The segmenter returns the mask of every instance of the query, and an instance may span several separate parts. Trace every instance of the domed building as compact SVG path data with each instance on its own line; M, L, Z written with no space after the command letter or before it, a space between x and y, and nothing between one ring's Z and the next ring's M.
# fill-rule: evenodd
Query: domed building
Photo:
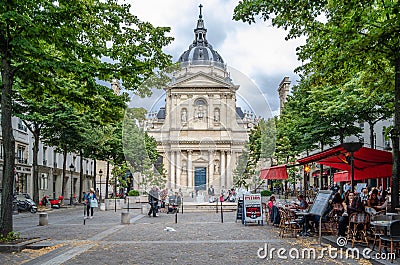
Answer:
M236 107L236 93L240 86L233 83L222 56L214 49L207 39L207 30L204 25L200 7L200 13L194 33L194 40L187 50L180 56L179 61L181 68L173 74L172 82L164 89L166 93L165 105L148 122L148 133L155 138L158 144L158 150L162 157L168 178L167 187L174 189L182 188L182 191L205 190L212 184L216 191L233 187L233 171L248 138L248 133L253 121L246 118L240 107Z

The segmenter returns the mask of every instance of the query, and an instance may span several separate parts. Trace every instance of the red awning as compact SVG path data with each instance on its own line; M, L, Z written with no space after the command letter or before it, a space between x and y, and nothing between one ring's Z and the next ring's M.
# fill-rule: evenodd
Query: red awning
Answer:
M275 166L261 170L260 175L260 179L266 179L275 180L280 179L278 180L288 179L288 173L287 175L286 165L278 165L280 166Z
M351 176L348 173L348 171L340 171L342 172L338 172L334 173L334 177L333 180L335 183L340 182L347 182L351 180Z
M375 178L390 177L392 174L392 152L383 151L364 147L361 147L358 151L354 152L354 179L359 180ZM350 153L341 145L340 145L327 150L298 160L299 164L306 164L314 162L349 172L351 171L350 158Z

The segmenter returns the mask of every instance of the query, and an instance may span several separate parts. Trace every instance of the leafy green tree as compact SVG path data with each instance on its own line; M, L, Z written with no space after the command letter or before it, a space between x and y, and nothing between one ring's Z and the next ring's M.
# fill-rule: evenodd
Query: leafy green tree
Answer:
M139 184L141 186L146 190L150 185L164 186L166 182L166 178L163 165L158 168L155 167L159 154L157 150L157 143L153 137L149 136L143 127L145 119L146 110L142 108L128 108L125 116L123 128L123 145L125 157L131 167L133 172L138 174Z
M354 75L366 69L369 73L365 76L374 76L375 80L387 78L394 81L391 87L371 86L367 88L380 92L389 89L392 93L394 124L391 134L393 149L393 173L392 211L399 203L399 169L400 165L399 146L400 124L400 37L398 30L400 26L399 11L399 2L390 0L374 1L331 1L321 0L312 2L303 0L297 1L292 0L286 1L278 0L260 1L242 0L235 9L234 19L241 20L251 23L255 22L255 18L260 15L264 20L270 20L274 26L281 27L289 30L287 39L304 35L308 38L306 44L298 48L299 59L305 63L299 68L305 78L312 78L311 86L316 88L324 84L325 88L334 87L341 89L353 79ZM382 72L385 73L379 77Z
M79 80L86 80L90 78L106 81L116 78L122 80L124 88L135 90L143 94L148 93L147 89L140 86L143 81L154 74L154 69L162 69L171 63L171 57L162 52L162 48L171 42L172 38L164 36L169 28L158 28L140 20L129 12L130 6L125 4L118 4L118 0L70 1L58 1L48 0L40 1L15 0L0 3L0 32L1 84L2 90L1 101L2 131L4 154L2 205L0 215L1 229L0 233L5 236L12 231L12 214L13 172L15 164L15 141L11 123L14 88L16 80L28 74L32 76L35 72L38 76L44 72L51 72L56 76L71 73Z
M233 183L235 187L244 187L247 189L249 185L248 181L251 177L251 170L249 167L249 153L247 145L246 147L242 152L239 157L238 162L236 167L233 171L234 183Z

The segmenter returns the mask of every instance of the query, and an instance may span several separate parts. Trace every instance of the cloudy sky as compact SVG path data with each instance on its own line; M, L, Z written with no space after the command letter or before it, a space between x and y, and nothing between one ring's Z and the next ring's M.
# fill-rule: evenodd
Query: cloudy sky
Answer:
M203 17L207 30L207 39L220 54L229 67L235 68L230 72L237 72L241 74L232 76L235 83L241 86L239 93L243 100L248 102L255 111L258 116L270 116L260 112L267 107L263 104L268 104L274 114L279 114L279 100L277 89L279 84L286 75L295 84L299 77L293 71L300 63L296 58L295 50L304 40L295 40L285 41L284 38L286 34L283 30L272 27L270 22L264 22L260 20L255 24L250 25L246 23L232 20L234 7L238 4L238 0L157 0L124 0L132 5L132 12L142 20L151 22L154 26L166 26L171 27L171 34L175 39L172 44L166 47L165 51L173 56L174 61L178 60L179 56L187 49L194 38L193 30L196 26L199 13L199 4L203 5ZM250 91L245 83L253 82L264 97L264 103L256 100L260 96ZM148 108L148 100L135 99L135 105L140 104ZM247 81L243 80L243 76L249 77ZM159 97L158 92L153 99Z

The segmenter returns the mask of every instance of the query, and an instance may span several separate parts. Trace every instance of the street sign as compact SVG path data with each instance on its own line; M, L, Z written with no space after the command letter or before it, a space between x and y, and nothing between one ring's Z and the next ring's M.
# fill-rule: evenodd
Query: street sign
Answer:
M244 223L251 222L256 222L261 223L262 226L263 224L263 216L262 211L261 194L249 194L247 195L243 195L243 204L244 212L243 210L244 218Z

